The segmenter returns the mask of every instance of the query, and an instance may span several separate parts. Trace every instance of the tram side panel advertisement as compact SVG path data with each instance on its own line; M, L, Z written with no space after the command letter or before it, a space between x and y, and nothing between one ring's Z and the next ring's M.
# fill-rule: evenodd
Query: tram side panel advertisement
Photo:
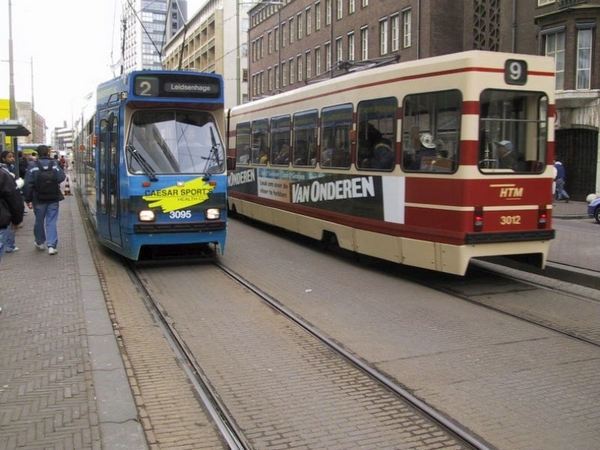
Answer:
M381 176L365 175L350 175L300 171L286 171L263 168L250 168L229 174L229 192L238 192L288 204L309 207L356 217L399 223L404 223L404 207L405 189L404 178L384 180Z

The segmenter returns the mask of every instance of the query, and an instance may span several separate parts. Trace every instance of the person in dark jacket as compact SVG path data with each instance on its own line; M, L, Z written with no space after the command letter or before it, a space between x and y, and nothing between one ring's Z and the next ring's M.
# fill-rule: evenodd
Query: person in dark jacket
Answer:
M49 147L45 145L41 145L37 147L38 161L31 161L28 165L24 189L25 197L25 201L29 209L33 209L35 216L34 235L36 248L41 251L47 248L50 255L56 255L58 252L57 248L58 244L58 235L57 224L59 213L59 202L65 199L60 189L60 185L66 178L65 174L58 163L51 158ZM45 201L38 198L35 188L35 181L40 173L39 161L44 170L48 169L51 162L53 162L52 170L57 171L58 193L58 200Z
M23 220L23 215L24 211L22 199L17 189L14 177L4 169L0 169L0 261L5 251L5 238L7 230L10 227L13 232L16 232Z
M14 154L8 150L3 150L0 155L0 168L10 174L14 178L15 178L15 161ZM5 239L4 243L5 253L10 253L18 251L20 249L16 246L15 239L15 233L9 225L5 232ZM19 178L14 181L18 192L21 197L21 203L23 203L21 192L24 182L23 178Z

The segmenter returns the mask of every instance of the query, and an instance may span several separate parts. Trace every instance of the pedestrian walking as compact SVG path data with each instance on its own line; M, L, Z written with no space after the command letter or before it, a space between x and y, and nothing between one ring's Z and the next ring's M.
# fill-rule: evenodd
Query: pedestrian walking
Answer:
M0 169L0 261L5 251L5 242L7 231L10 227L11 232L16 232L23 220L23 213L24 211L22 198L16 187L15 179L4 169Z
M22 207L23 205L23 199L21 193L24 184L24 180L20 178L15 179L15 161L14 154L10 151L6 150L1 152L0 157L0 168L4 171L11 175L15 183L15 185L20 201ZM16 245L16 236L11 226L6 228L4 240L4 249L5 253L12 253L18 251L19 249Z
M57 224L59 213L59 202L65 199L60 189L60 185L66 177L64 172L56 161L51 158L48 146L40 145L37 149L38 159L29 163L25 183L25 201L29 209L33 209L35 216L34 233L35 245L38 250L43 251L47 248L50 255L56 255L58 251L58 233Z
M566 182L566 174L564 165L559 161L555 159L554 166L556 169L556 176L555 180L556 184L556 189L555 194L557 200L565 200L566 203L568 203L570 198L564 187Z

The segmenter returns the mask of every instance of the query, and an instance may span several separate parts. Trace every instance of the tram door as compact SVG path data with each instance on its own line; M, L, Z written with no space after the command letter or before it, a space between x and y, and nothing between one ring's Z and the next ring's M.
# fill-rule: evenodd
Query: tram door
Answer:
M101 119L100 126L99 153L98 157L99 167L99 181L97 202L98 220L98 224L99 232L102 238L109 240L120 247L122 244L120 225L119 196L119 184L118 180L119 168L119 138L118 115L111 113L105 118Z

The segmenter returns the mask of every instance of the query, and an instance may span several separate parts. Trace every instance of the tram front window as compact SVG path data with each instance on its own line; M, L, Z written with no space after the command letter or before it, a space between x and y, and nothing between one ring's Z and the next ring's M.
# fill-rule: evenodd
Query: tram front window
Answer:
M212 115L205 112L161 111L142 111L134 113L127 143L128 147L134 149L139 157L132 157L132 152L128 152L128 163L129 171L133 173L144 173L151 171L157 174L166 173L223 173L225 169L225 163L224 150L218 130Z
M481 97L479 167L482 173L542 173L545 168L546 163L548 104L548 99L543 93L533 92L494 90L485 90Z

